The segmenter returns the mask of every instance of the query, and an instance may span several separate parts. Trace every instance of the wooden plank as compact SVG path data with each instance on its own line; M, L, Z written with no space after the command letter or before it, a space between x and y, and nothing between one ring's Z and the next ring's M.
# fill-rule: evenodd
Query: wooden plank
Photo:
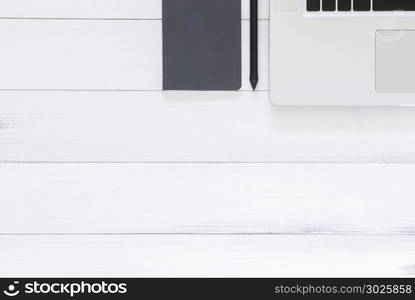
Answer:
M415 239L411 236L199 236L195 235L185 236L149 235L145 236L48 236L0 237L0 247L2 251L0 258L0 276L5 277L285 277L413 277L415 273Z
M161 21L129 21L75 20L0 20L0 32L5 46L0 48L0 65L4 66L0 70L0 89L43 89L84 90L155 89L160 86L161 76Z
M87 0L26 0L2 0L0 3L0 17L3 18L99 18L122 19L161 19L162 0ZM259 0L259 15L261 19L269 19L269 0ZM249 18L249 0L242 0L242 18L246 19Z
M272 106L265 92L214 93L150 92L0 92L0 162L299 162L415 162L415 112L408 108L277 108Z
M162 90L162 28L160 20L63 20L2 19L0 23L0 33L3 45L0 50L0 90ZM260 70L261 82L258 86L259 90L266 90L268 86L268 21L261 21L261 49ZM242 90L250 90L249 77L249 21L245 20L243 24L243 68L242 73L243 83Z
M161 19L162 1L160 0L70 0L2 0L0 3L0 16L3 18L114 18Z
M415 232L415 212L413 179L415 175L415 165L383 164L354 165L350 164L6 164L0 166L0 211L4 212L0 221L0 234L30 233L34 234L51 233L272 233L312 233L405 234Z

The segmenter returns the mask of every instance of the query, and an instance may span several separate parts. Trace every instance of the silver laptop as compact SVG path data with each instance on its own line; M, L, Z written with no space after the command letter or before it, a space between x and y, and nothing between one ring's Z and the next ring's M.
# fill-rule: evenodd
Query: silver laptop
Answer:
M399 106L415 106L415 0L270 0L270 95L272 102L278 105L342 105Z

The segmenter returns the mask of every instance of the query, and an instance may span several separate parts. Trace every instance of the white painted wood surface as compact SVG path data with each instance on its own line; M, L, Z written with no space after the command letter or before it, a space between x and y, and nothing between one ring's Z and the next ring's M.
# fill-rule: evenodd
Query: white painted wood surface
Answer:
M404 236L295 236L227 236L145 235L147 236L35 236L0 237L2 254L0 258L0 276L33 277L75 277L81 275L88 277L244 277L326 277L331 276L342 277L373 277L388 276L413 277L415 273L415 242L412 237Z
M415 110L408 108L276 108L270 103L267 92L206 93L156 92L4 92L0 93L0 161L5 162L210 162L360 162L394 162L403 163L415 161Z
M243 0L243 91L232 93L186 93L161 91L161 0L1 0L0 5L0 67L0 229L0 276L327 276L414 276L414 186L412 182L415 170L415 110L408 108L275 108L268 101L268 0L260 1L261 34L260 47L261 92L248 92L248 0ZM134 235L130 233L281 233L293 235ZM90 90L86 91L49 91L45 90Z
M0 166L0 199L8 199L0 202L0 211L6 212L0 220L0 234L30 233L34 234L83 233L272 233L391 234L411 234L415 232L415 212L413 204L415 165L375 164L172 164L164 164L8 164Z

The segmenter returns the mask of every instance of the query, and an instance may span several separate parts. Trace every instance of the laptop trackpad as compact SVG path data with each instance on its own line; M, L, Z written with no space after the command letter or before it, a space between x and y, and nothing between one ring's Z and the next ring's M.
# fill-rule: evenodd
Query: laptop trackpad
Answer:
M378 30L376 33L376 91L382 93L415 93L415 30Z
M376 32L376 92L393 93L415 93L415 31L409 30L380 30Z

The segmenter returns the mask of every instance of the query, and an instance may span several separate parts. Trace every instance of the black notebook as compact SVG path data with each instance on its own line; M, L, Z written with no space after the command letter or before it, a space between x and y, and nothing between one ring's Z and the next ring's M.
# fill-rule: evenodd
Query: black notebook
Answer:
M168 90L239 90L241 85L241 0L163 0L163 89Z

